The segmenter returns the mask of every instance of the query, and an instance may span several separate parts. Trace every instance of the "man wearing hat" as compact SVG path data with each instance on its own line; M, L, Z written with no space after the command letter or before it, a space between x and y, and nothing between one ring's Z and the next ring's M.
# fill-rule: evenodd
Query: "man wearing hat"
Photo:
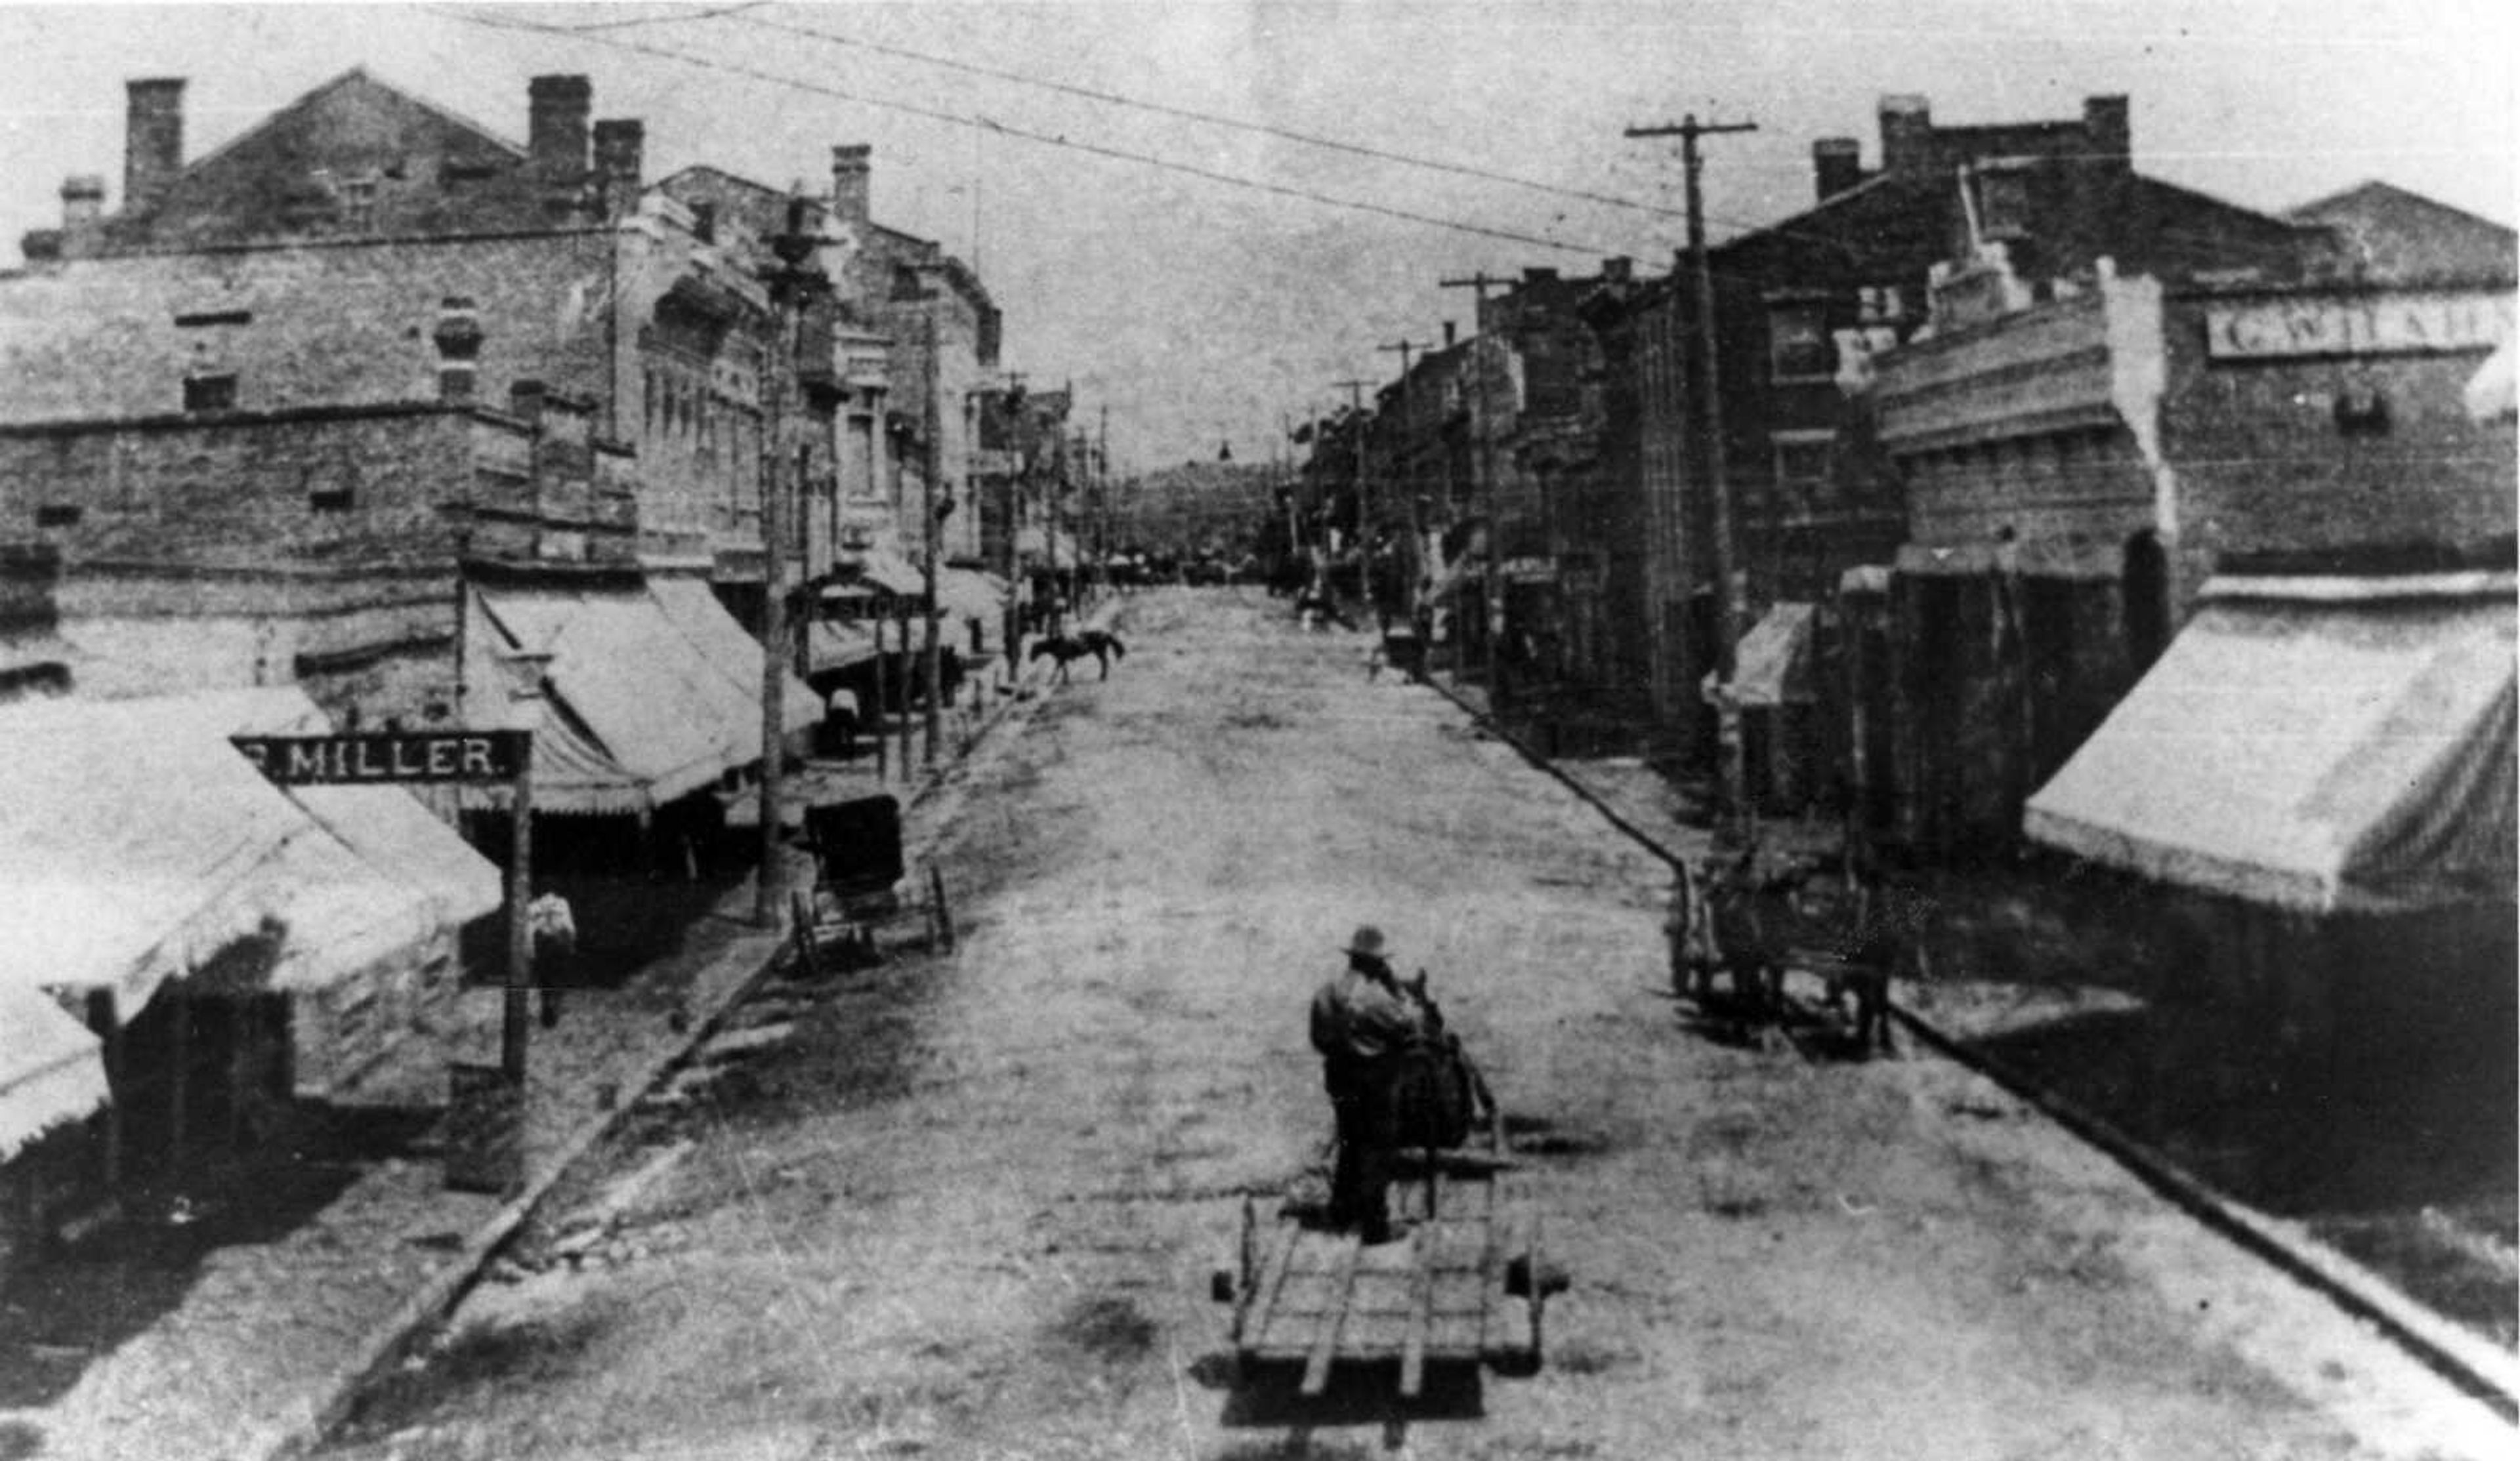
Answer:
M1378 927L1359 926L1346 949L1347 967L1321 987L1310 1005L1310 1037L1325 1062L1325 1082L1333 1106L1337 1139L1330 1216L1335 1224L1359 1228L1366 1243L1381 1243L1393 1237L1386 1200L1393 1156L1398 1143L1398 1081L1405 1052L1424 1035L1419 1005L1401 985L1384 956L1385 939Z

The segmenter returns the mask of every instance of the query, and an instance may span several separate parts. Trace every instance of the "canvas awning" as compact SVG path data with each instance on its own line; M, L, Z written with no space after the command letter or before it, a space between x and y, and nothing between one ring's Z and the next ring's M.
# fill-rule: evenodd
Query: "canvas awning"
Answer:
M920 567L898 554L885 550L871 550L859 555L855 566L855 582L900 598L923 598L926 591L926 577Z
M468 843L452 824L436 816L411 791L401 786L309 785L284 788L285 793L375 869L426 897L441 924L452 927L495 912L506 900L501 868ZM293 686L201 692L191 697L238 735L326 734L337 728L301 687Z
M952 617L994 620L1004 612L1008 591L1003 583L992 576L975 570L961 568L940 568L937 581L937 609Z
M809 671L818 674L846 667L872 658L878 653L873 630L862 625L838 621L819 619L809 622L807 634L807 655Z
M472 593L481 649L467 648L467 716L487 727L523 713L536 732L534 798L540 812L635 813L675 800L761 758L760 648L698 579L663 579L640 589L478 588ZM510 693L511 672L502 660L521 650L549 653L543 699L518 706ZM818 722L817 697L792 676L783 701L784 723L791 732ZM468 789L468 799L500 796Z
M0 1162L6 1162L47 1130L89 1115L108 1101L109 1089L98 1038L44 992L28 986L0 984Z
M2023 829L2032 840L2162 880L2300 911L2395 910L2512 897L2515 879L2515 607L2510 574L2457 574L2389 579L2219 580L2207 584L2197 615L2094 734L2027 804Z
M230 742L229 709L210 696L108 702L48 700L0 709L0 729L12 750L0 763L0 985L112 992L122 1019L141 1011L166 980L190 977L240 945L257 944L256 987L285 993L329 987L391 959L442 932L441 914L430 896L388 875L289 794L268 783Z
M1744 707L1773 707L1815 703L1811 661L1816 608L1808 603L1785 601L1774 604L1737 644L1732 697Z

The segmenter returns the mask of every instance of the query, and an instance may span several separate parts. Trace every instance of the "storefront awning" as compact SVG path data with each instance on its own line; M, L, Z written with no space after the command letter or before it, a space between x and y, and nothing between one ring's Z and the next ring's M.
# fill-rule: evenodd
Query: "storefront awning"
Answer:
M704 582L665 578L640 589L476 589L472 598L486 644L467 653L466 712L476 724L497 725L517 713L503 657L524 650L549 653L544 701L528 705L536 737L534 792L536 810L590 813L639 812L675 800L761 758L760 647L717 603ZM817 697L792 676L784 698L784 723L792 732L819 721ZM467 789L468 798L500 796Z
M164 982L202 973L230 952L250 944L255 955L241 972L258 988L284 992L326 988L386 962L441 934L445 925L430 896L381 869L292 796L267 782L230 742L232 708L207 695L107 702L56 700L0 708L0 730L12 751L0 761L0 985L112 992L123 1020L141 1011Z
M926 591L926 578L921 567L898 554L885 550L871 550L858 555L852 567L854 575L852 582L898 598L923 598Z
M975 570L960 568L939 568L937 583L937 609L954 618L975 618L987 622L994 621L1003 613L1007 599L1007 588L992 576Z
M812 673L819 674L847 667L874 658L878 651L874 632L863 625L840 621L817 619L809 624L807 634L808 666Z
M1775 604L1737 644L1732 697L1745 707L1773 707L1815 703L1811 662L1815 607L1807 603L1786 601Z
M440 923L452 927L486 915L501 908L505 898L502 869L466 842L454 826L430 811L411 790L401 786L305 785L284 788L285 794L375 869L428 899ZM204 691L189 698L203 706L203 715L231 728L231 733L250 735L328 734L337 727L299 686Z
M2512 897L2515 879L2515 609L2510 575L2469 574L2399 579L2217 580L2206 585L2201 609L2129 696L2025 809L2024 832L2035 841L2162 880L2306 912L2404 909Z
M29 986L0 985L0 1162L6 1162L48 1129L85 1117L106 1104L110 1094L98 1039L49 996Z

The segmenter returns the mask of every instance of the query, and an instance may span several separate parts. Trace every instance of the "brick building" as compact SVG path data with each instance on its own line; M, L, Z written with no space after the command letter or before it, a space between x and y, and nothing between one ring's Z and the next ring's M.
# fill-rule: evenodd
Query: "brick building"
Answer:
M740 238L721 247L679 203L640 193L641 125L589 119L584 77L536 77L528 89L529 145L518 148L354 70L308 94L207 157L183 161L179 82L135 82L124 208L113 215L82 185L59 234L27 240L27 268L0 281L0 536L32 583L10 595L46 641L85 646L84 683L124 687L171 674L182 683L262 684L303 678L337 718L358 724L460 715L469 674L466 620L491 580L509 595L646 594L648 573L730 580L739 608L745 566L758 585L764 384L775 319ZM587 810L634 811L687 778L682 747L644 772L598 750L588 781L645 789L589 794ZM708 599L659 582L655 605L630 614L678 645L691 629L724 651ZM707 779L758 757L758 727L718 727ZM732 703L684 709L708 720L737 714Z
M2301 214L2346 230L2350 246L2292 266L2140 274L2102 266L2089 288L2010 310L1987 310L1982 280L1961 280L1958 309L1939 310L1935 332L1884 360L1874 395L1881 443L1907 482L1908 533L1879 609L1873 721L1885 730L1858 759L1872 822L1895 841L1941 850L2008 843L2027 798L2075 753L2194 612L2207 582L2241 575L2366 575L2418 568L2510 568L2515 486L2510 421L2473 419L2461 399L2468 381L2512 330L2513 234L2394 191L2361 190Z
M1847 569L1886 563L1905 533L1899 480L1875 451L1861 388L1869 357L1912 337L1925 321L1929 282L1938 264L1968 259L1965 280L1987 293L2016 288L2036 295L2089 277L2098 257L2174 277L2238 262L2277 268L2325 237L2318 229L2245 210L2135 172L2127 99L2092 96L2078 118L1985 125L1938 125L1922 97L1885 96L1878 107L1879 167L1865 169L1857 140L1827 137L1813 144L1815 205L1713 246L1715 363L1734 540L1748 633L1771 604L1826 604ZM1681 749L1703 759L1712 749L1712 720L1698 703L1699 684L1717 662L1709 458L1688 411L1691 290L1685 272L1641 292L1628 331L1639 383L1641 487L1652 526L1647 619L1654 642L1649 683L1655 713L1682 730Z

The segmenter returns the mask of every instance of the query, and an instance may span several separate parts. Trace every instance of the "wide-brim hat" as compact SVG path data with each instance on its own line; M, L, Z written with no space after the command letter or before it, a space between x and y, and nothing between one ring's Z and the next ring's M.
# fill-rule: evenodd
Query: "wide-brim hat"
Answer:
M1352 936L1344 952L1354 955L1380 957L1385 953L1386 943L1383 933L1376 927L1370 925L1361 925Z

